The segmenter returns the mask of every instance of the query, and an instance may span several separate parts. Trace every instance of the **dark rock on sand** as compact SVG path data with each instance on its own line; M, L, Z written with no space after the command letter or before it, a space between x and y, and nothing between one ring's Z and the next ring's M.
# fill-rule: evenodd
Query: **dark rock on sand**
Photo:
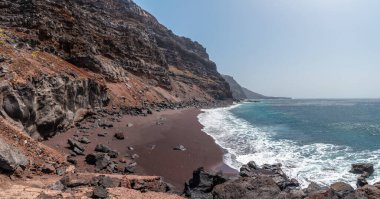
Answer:
M98 123L99 127L103 127L104 129L108 128L112 128L113 126L113 124L109 122L105 121L101 121L100 123L99 121L99 125Z
M136 169L137 163L138 162L132 161L128 161L125 163L124 172L127 173L134 173Z
M107 168L107 166L111 164L111 160L110 156L107 155L109 154L103 154L101 153L96 155L96 159L95 166L97 170L101 170Z
M95 151L98 152L107 153L111 151L111 148L103 144L97 144L95 148Z
M96 188L95 186L93 193L92 198L108 198L109 194L106 188L102 186L97 186Z
M111 163L111 158L108 154L104 153L93 153L95 154L91 154L87 155L85 159L87 163L91 165L95 165L96 169L98 170L102 170L107 168Z
M69 144L71 150L78 154L78 151L81 155L85 150L85 148L79 143L81 142L79 142L73 138L69 138L68 140L68 144Z
M88 144L92 142L86 137L81 137L83 138L80 138L79 142L84 144Z
M28 164L29 161L28 161L27 157L18 150L12 146L7 144L6 142L1 139L0 140L0 172L14 172L17 168L21 167L25 168Z
M364 174L366 171L368 174L368 176L372 175L374 171L374 165L369 163L360 163L356 164L352 164L352 168L351 168L350 172L356 174Z
M77 161L74 157L70 156L68 158L67 156L67 161L72 164L75 165L77 164Z
M97 135L100 137L105 137L106 135L106 133L98 133Z
M124 140L125 138L124 134L122 133L115 133L114 137L119 140Z
M85 152L81 150L75 147L75 148L72 149L73 152L77 155L86 155L83 153Z

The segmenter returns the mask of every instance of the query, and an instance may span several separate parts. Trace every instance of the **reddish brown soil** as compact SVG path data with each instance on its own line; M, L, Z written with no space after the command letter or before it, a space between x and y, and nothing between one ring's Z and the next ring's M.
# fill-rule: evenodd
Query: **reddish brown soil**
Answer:
M120 122L114 123L114 127L106 130L100 128L90 129L87 134L92 143L86 146L86 153L92 153L97 143L103 143L120 152L120 158L127 154L137 154L141 157L136 160L138 164L137 174L164 176L164 180L174 185L177 190L181 190L185 181L191 178L193 170L203 166L209 170L221 169L231 172L232 170L223 164L223 151L214 141L210 136L201 131L202 125L197 121L197 116L201 111L197 109L189 109L185 110L172 110L161 112L157 112L146 117L124 116ZM64 153L68 153L67 144L67 139L77 134L81 137L84 133L78 133L76 129L72 129L67 132L59 135L45 142L45 144L56 148ZM77 167L79 171L94 171L93 166L87 165L84 161L84 156L78 158L78 165ZM116 132L124 132L126 140L117 140L113 137ZM177 151L172 149L180 144L186 147L187 151ZM108 132L107 137L100 137L96 134L100 132ZM128 146L133 146L133 151L128 151ZM127 127L127 123L132 123L134 127ZM163 124L157 125L158 120Z

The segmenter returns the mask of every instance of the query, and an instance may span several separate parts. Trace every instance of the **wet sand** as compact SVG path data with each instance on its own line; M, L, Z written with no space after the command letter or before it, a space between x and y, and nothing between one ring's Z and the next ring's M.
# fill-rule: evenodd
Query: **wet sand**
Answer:
M202 112L198 109L184 109L182 110L171 110L160 112L156 112L151 115L145 117L125 116L118 122L113 123L114 127L109 129L95 128L90 129L85 133L78 132L78 129L74 128L64 133L60 134L44 143L55 148L69 155L69 149L67 149L67 139L76 135L80 137L87 136L92 142L86 146L85 154L94 152L96 144L101 143L105 144L120 153L119 159L127 154L137 154L141 157L135 160L138 164L136 174L147 175L154 175L163 176L165 181L174 185L178 191L183 188L184 182L191 178L193 171L200 167L213 171L220 170L229 173L237 172L223 164L223 149L217 145L212 138L205 133L201 131L202 125L198 122L197 115ZM78 166L79 171L94 171L94 167L84 162L84 156L78 156ZM123 132L125 136L125 140L115 140L114 133ZM178 145L184 145L187 151L182 151L172 150ZM107 131L106 137L100 137L96 134ZM132 123L133 127L127 127L127 123ZM133 147L133 151L128 150L129 145Z

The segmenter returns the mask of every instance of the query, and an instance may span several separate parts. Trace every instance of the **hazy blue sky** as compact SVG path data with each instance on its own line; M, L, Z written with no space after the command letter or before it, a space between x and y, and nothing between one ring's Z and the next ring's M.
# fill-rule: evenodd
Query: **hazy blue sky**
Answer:
M380 97L380 0L375 0L135 0L135 2L154 15L160 22L179 35L188 37L199 42L206 47L211 59L217 63L219 72L234 76L242 85L262 94L274 96L287 96L299 98L345 98Z

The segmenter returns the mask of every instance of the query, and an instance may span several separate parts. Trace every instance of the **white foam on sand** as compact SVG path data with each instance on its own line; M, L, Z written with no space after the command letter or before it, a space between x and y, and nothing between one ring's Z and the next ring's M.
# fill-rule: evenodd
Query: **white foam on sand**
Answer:
M373 163L375 167L375 173L367 180L370 184L380 181L380 150L355 152L350 148L346 146L338 146L330 144L318 143L307 145L300 145L289 140L276 140L272 138L275 132L267 132L255 127L244 119L238 118L229 111L241 105L237 104L227 108L205 109L198 117L200 123L204 126L203 131L212 136L217 144L228 151L225 155L224 159L225 163L233 168L238 169L244 164L254 160L258 165L267 164L282 163L284 172L290 177L296 179L301 183L302 187L307 187L311 181L324 185L329 185L338 181L342 181L350 184L355 187L357 175L349 173L352 163L366 162Z

